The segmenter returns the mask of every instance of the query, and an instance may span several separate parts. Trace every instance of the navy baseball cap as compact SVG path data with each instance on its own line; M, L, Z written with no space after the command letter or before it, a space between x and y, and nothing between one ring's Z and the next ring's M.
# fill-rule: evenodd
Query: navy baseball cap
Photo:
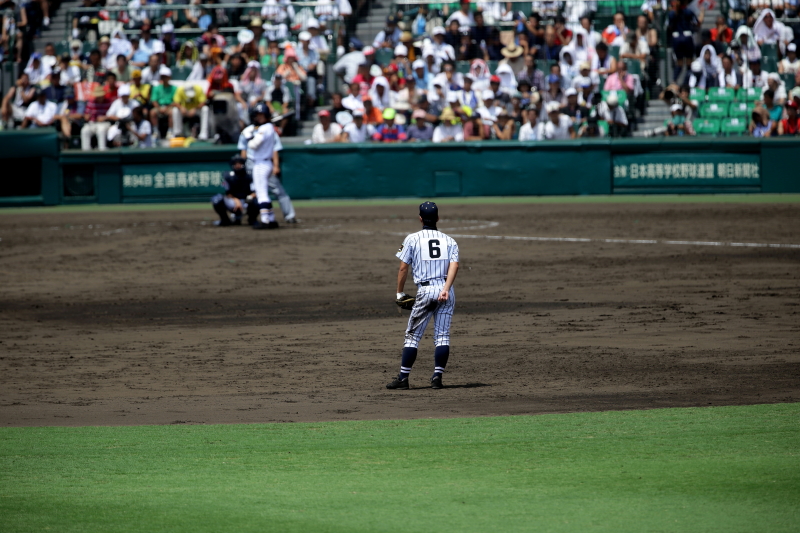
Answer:
M433 202L428 201L423 203L419 207L419 213L423 220L435 220L438 216L438 209L437 205Z

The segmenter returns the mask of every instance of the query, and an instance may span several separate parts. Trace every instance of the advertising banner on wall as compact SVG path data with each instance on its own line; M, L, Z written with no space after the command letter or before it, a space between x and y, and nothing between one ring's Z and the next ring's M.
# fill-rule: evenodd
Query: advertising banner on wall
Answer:
M224 175L231 169L226 162L204 162L200 163L123 165L122 169L123 179L123 197L148 197L169 196L212 195L221 192L221 185Z
M613 156L613 183L615 188L650 187L686 187L731 186L740 187L744 186L757 187L761 184L760 156L756 154L698 153L657 153Z

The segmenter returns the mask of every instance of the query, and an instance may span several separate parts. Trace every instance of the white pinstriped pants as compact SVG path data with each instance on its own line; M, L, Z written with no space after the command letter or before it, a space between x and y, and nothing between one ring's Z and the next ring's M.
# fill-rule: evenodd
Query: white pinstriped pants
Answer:
M407 329L405 335L404 347L417 348L420 341L431 319L434 318L434 346L450 345L450 328L455 305L455 295L453 287L450 288L448 300L442 304L437 301L439 295L444 285L444 280L431 282L429 286L419 286L414 305L410 315Z
M268 192L268 178L272 175L273 165L271 160L255 161L254 163L252 173L254 189L259 204L271 202Z

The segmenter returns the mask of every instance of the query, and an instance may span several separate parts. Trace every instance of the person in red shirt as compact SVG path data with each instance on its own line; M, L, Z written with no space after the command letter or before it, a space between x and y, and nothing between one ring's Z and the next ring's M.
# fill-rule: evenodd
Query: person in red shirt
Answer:
M106 135L111 124L107 119L106 115L112 102L106 98L106 91L100 86L96 86L93 90L92 99L87 102L84 115L85 123L81 130L81 142L82 150L91 150L91 138L96 135L98 150L105 150L107 145L107 140Z
M721 43L730 44L733 37L733 30L727 26L726 18L721 15L716 18L716 26L710 30L712 41Z
M795 100L790 100L785 106L787 118L781 120L778 125L778 136L794 136L798 135L798 109L800 107Z
M571 41L573 36L573 32L565 27L566 19L560 15L555 17L554 21L555 39L554 45L559 46L567 46Z

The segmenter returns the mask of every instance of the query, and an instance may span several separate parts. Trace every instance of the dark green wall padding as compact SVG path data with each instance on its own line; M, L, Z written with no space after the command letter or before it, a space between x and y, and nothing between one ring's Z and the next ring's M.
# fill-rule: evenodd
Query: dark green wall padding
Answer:
M326 145L286 147L282 153L284 185L293 199L348 198L613 194L626 192L647 193L751 192L782 193L800 192L800 139L709 138L659 139L603 140L537 143L497 142L448 144L356 145ZM0 206L76 203L168 202L208 200L207 190L193 194L165 189L153 189L152 195L140 190L134 195L126 195L122 185L122 168L156 167L160 164L185 165L186 169L197 171L228 160L235 152L235 147L201 145L184 149L112 150L104 152L59 151L56 134L51 130L0 132ZM753 154L761 164L760 184L745 191L726 185L654 186L614 191L612 163L616 155L671 154L694 155L700 160L719 154ZM37 180L29 190L40 190L40 195L11 196L13 180ZM87 196L76 196L65 181L77 175L89 183ZM30 164L32 156L42 161L39 166Z

